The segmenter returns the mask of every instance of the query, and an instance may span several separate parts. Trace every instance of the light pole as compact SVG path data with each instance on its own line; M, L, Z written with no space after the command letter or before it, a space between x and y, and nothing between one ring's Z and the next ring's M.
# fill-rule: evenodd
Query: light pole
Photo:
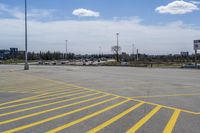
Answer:
M24 70L29 70L28 58L27 45L27 0L25 0L25 61Z
M117 37L117 62L119 62L119 33L116 33Z
M101 46L99 46L99 59L101 55Z
M135 46L136 45L132 44L132 58L134 61L134 56L135 52L134 54Z
M68 47L68 40L65 40L66 44L66 59L67 59Z

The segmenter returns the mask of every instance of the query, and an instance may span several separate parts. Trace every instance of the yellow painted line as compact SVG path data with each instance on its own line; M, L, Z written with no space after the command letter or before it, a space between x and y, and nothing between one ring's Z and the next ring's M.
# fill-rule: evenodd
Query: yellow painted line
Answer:
M42 102L52 100L66 97L71 96L77 95L80 94L85 93L88 91L79 90L78 91L74 91L69 93L69 92L64 93L63 92L61 96L57 96L57 97L50 98L39 100L32 101L24 103L17 104L3 107L0 108L0 111L2 109L6 109L16 107L30 104Z
M34 92L39 93L45 93L49 92L47 93L52 92L58 92L66 90L71 90L75 87L72 88L68 87L63 87L65 86L61 87L57 87L57 89L52 89L46 88L46 90L42 90L41 87L39 91L37 90L32 90L35 88L28 88L25 90L23 91L26 91L30 93L36 93Z
M31 110L39 108L48 106L53 105L60 103L67 102L78 99L86 97L96 95L101 93L94 93L90 94L81 96L68 99L58 101L49 103L47 104L43 104L38 106L34 106L29 108L22 109L9 112L8 112L1 114L0 113L0 117L9 115L22 112Z
M78 87L77 87L63 86L62 87L50 88L50 89L48 88L40 88L44 90L42 90L38 91L37 90L33 90L32 92L36 92L41 93L49 92L50 91L51 92L56 91L60 91L70 89L78 89ZM47 89L45 90L43 89Z
M200 95L200 93L191 93L189 94L177 94L165 95L161 95L147 96L135 96L131 98L156 98L169 97L175 97L188 96L196 96Z
M2 93L29 93L31 92L21 91L8 91L4 90L6 91L0 91Z
M160 110L161 106L158 106L156 107L149 113L138 122L125 133L134 133L145 124L148 120L152 118L152 116L158 112Z
M53 95L54 96L59 94L54 94L55 93L61 92L59 91L61 90L57 91L46 93L41 94L32 96L30 97L23 98L21 99L8 102L7 102L0 104L0 106L4 106L10 104L24 101L36 99L40 98L44 98L47 97L52 96L53 93Z
M181 112L180 110L175 110L167 125L163 131L163 133L172 133L174 127L179 116Z
M54 90L50 91L48 95L37 98L34 98L30 100L37 99L46 98L54 96L60 95L66 92L66 93L75 91L78 90L76 91L81 90L81 89L77 88L73 89L75 88L67 88L69 89L59 90L54 91L56 90ZM82 89L82 90L83 90L84 89Z
M25 125L12 129L2 132L3 133L11 133L20 131L34 126L50 121L60 118L67 116L71 114L73 114L87 109L103 104L110 101L118 99L120 97L112 97L114 98L110 98L106 100L104 100L100 102L90 105L74 110L58 115L44 119L30 124Z
M60 88L59 86L59 89L55 89L49 90L49 89L45 91L44 90L42 91L31 90L29 91L25 90L23 91L19 90L13 91L15 90L9 91L5 91L3 92L14 93L47 93L52 92L53 93L65 91L69 89L73 89L69 87L67 89L66 87ZM74 88L74 87L73 86L73 88Z
M130 99L137 102L146 102L144 103L157 106L161 106L163 108L175 110L181 110L181 112L183 112L195 115L200 115L200 112L196 112L183 109L179 108L172 107L160 104L158 104L154 103L141 100L132 98L130 97L122 96L115 94L110 93L98 90L88 88L79 86L72 84L67 83L55 80L48 79L43 77L34 76L32 75L27 75L30 76L33 78L44 80L50 82L52 82L60 84L66 84L68 86L74 87L78 87L83 89L90 90L102 93L107 94L114 96L121 97L121 98ZM28 76L25 74L19 73L18 74L24 75Z
M30 114L15 118L7 120L0 122L0 125L6 124L20 120L27 118L28 118L39 115L47 113L61 109L69 107L83 103L90 101L91 101L102 98L107 96L109 95L104 95L100 96L97 97L93 98L92 98L85 100L84 100L77 102L61 106L54 108L49 109L47 110L41 111L34 113Z
M164 105L154 103L141 100L135 99L133 99L133 101L144 102L147 104L157 106L161 106L163 108L174 110L181 110L181 112L183 112L195 115L199 115L200 113L200 112L195 112L183 109L172 107Z
M95 133L99 131L113 123L121 118L132 111L138 108L144 104L142 101L141 103L139 103L130 108L123 112L119 114L105 122L92 129L87 132L88 133Z
M0 104L0 106L4 106L5 105L14 103L24 101L35 98L35 97L39 97L47 94L45 93L43 94L41 94L29 97L23 98L21 99L8 102L7 102Z
M61 91L67 89L72 89L70 87L66 87L62 86L62 87L53 88L53 89L48 87L44 88L40 88L40 90L36 90L34 89L33 91L33 89L29 91L33 93L34 92L39 93L43 93L57 91Z
M115 104L106 108L104 108L98 111L83 117L74 121L68 123L64 125L51 130L46 132L47 133L55 133L63 130L64 129L65 129L81 122L91 118L98 115L110 110L127 102L131 100L128 99L126 100L125 100L121 102Z
M7 87L3 89L10 91L16 91L14 90L21 91L25 91L30 90L31 91L36 90L40 90L46 88L50 88L51 89L55 87L58 88L59 86L59 88L63 86L55 84L54 86L50 86L48 85L42 86L42 83L41 86L37 87L39 86L33 87L35 86L30 85L27 87L28 86L23 87L15 85L12 85L15 87Z

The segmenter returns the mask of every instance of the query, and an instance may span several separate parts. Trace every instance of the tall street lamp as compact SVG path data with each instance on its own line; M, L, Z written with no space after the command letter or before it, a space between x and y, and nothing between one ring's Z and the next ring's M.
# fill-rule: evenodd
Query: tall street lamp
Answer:
M117 62L119 62L119 33L116 33L117 37Z
M24 70L29 70L28 58L27 45L27 0L25 0L25 61Z
M67 56L68 52L68 40L65 40L66 44L66 59L68 58L68 54Z

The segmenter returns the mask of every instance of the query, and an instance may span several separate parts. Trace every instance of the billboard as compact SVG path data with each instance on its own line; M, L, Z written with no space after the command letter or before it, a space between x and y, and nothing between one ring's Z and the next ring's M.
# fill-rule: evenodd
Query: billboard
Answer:
M200 40L194 40L194 50L200 50Z

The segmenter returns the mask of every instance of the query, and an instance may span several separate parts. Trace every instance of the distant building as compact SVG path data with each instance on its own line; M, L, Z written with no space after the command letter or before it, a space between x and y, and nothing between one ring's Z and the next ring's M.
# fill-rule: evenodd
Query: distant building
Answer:
M18 48L10 48L10 55L13 59L13 57L17 57L18 53Z
M0 60L8 59L10 56L10 51L8 50L0 50Z
M183 56L189 56L189 52L181 52L180 55Z

